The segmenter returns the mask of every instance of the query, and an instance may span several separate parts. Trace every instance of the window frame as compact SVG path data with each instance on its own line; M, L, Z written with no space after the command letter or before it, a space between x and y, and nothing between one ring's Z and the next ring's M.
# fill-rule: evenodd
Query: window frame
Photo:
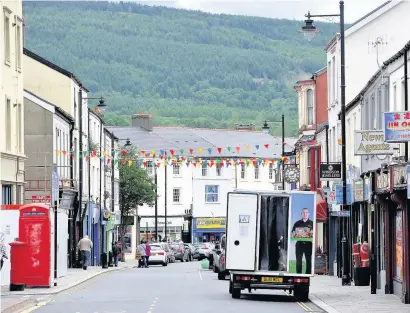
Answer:
M241 167L240 172L240 176L242 180L245 180L246 178L246 169L245 164L240 164Z
M201 168L201 176L204 177L208 176L208 164L207 162L203 162Z
M307 123L309 125L313 125L314 123L314 92L312 88L308 88L306 92L306 105Z
M12 65L11 64L11 29L10 25L11 23L11 19L10 19L12 11L8 8L7 7L3 7L3 19L4 35L3 33L4 41L4 63L8 66Z
M175 204L181 203L181 188L177 187L174 187L172 190L173 203L177 203ZM177 191L179 192L176 192Z
M23 21L21 18L16 15L15 18L16 29L15 32L15 42L16 42L15 46L16 54L15 56L16 60L16 70L21 73L22 67L22 62L23 48L22 50L23 44L22 40L23 36Z
M6 118L5 124L6 146L6 151L12 152L12 124L11 120L12 114L12 110L11 97L10 99L7 95L6 98L6 109L5 119Z
M180 170L181 168L179 164L174 164L173 167L173 175L176 176L180 176Z
M260 169L258 164L257 164L255 165L254 166L254 179L256 180L260 180Z
M219 198L219 185L205 185L205 203L219 203L220 199ZM210 196L211 195L216 195L216 197L215 201L208 201L208 196ZM212 187L216 188L216 193L215 191L211 191L210 193L209 189L211 187L212 189Z
M216 174L218 177L222 176L222 168L218 163L216 166Z

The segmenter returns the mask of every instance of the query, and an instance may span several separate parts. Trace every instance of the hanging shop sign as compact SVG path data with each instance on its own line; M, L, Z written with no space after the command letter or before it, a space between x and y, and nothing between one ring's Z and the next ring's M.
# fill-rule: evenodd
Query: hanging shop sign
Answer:
M196 228L199 229L222 229L226 228L226 218L196 218Z
M360 202L364 201L364 187L363 180L361 179L359 180L355 180L353 183L354 192L353 196L354 198L354 202Z
M355 132L355 146L354 155L393 155L393 145L389 143L384 141L384 135L383 130L360 130Z
M410 141L410 112L384 112L384 141L387 142L397 143L400 142L406 142Z
M364 182L364 189L363 193L364 201L369 201L370 199L371 182L371 181L370 177L365 177Z
M342 171L341 168L341 163L321 163L320 166L320 179L325 181L330 180L334 180L341 179L341 175Z
M389 189L390 183L390 176L388 172L386 173L385 174L382 170L380 173L376 173L376 188L375 188L377 192L383 192Z
M393 177L392 176L393 182L392 187L396 189L403 189L407 187L407 165L400 165L398 166L392 166L391 169Z
M336 204L338 205L342 205L343 203L343 189L341 184L337 184L336 187ZM346 205L351 205L352 203L353 198L352 191L352 186L351 184L347 184L346 187Z

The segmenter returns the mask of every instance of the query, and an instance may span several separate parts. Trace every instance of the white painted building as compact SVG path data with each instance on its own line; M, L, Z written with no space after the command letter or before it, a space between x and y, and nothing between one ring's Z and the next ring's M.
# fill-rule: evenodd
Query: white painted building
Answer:
M167 217L167 237L175 239L181 238L184 224L184 218L192 214L193 220L192 231L196 239L200 234L206 234L207 240L218 239L225 228L225 224L227 193L236 189L272 190L278 187L280 177L276 162L272 165L261 161L254 163L255 160L262 160L281 157L281 138L271 136L263 132L248 130L224 130L198 129L175 127L152 127L152 116L144 114L137 114L133 117L133 127L108 127L119 138L121 143L125 143L124 139L129 138L132 144L145 151L156 154L155 159L149 156L145 158L147 172L154 180L157 173L157 179L158 234L164 238L165 208ZM155 206L145 206L138 208L139 224L134 227L133 232L148 236L155 232ZM187 165L186 160L178 164L172 158L166 163L158 157L165 150L169 156L172 149L173 154L195 159ZM286 138L285 152L293 151L294 138ZM236 159L236 165L226 165L226 159ZM133 235L132 240L138 240L137 236ZM201 228L200 223L208 223ZM285 187L290 189L289 183ZM222 160L223 166L219 166Z
M0 195L0 204L19 204L23 203L24 186L24 165L25 161L23 132L24 132L23 78L23 66L22 62L23 46L23 36L22 1L0 1L0 72L0 124L3 128L0 132L0 184L2 191Z
M382 64L386 60L392 56L405 45L409 38L407 33L399 30L410 28L410 20L407 15L410 10L410 2L402 0L394 1L388 1L351 25L345 32L346 91L346 105L356 96ZM341 162L341 128L338 116L341 110L340 93L340 36L336 35L328 44L325 49L327 56L328 78L329 126L330 154L331 161ZM346 139L351 143L353 139L352 131L360 128L361 117L360 108L349 111L346 117ZM360 158L353 155L353 149L346 149L347 167L360 169Z

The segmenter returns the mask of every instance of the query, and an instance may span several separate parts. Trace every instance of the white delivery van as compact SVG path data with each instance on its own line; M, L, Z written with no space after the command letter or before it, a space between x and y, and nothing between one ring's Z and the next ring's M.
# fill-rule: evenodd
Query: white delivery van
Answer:
M226 238L226 268L230 273L230 279L229 290L233 298L240 298L242 290L270 289L289 290L299 302L308 300L310 280L314 272L315 249L316 197L315 192L289 191L241 191L237 191L228 193Z

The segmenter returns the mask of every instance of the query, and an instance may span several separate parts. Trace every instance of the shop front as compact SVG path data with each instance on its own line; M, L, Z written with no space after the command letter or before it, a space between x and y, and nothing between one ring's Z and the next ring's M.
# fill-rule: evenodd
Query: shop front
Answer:
M169 240L173 241L182 239L182 233L184 225L184 217L176 217L168 216L167 219L166 236ZM140 224L140 238L150 240L155 238L155 217L141 217ZM161 241L165 238L165 217L158 217L158 240Z
M410 278L409 280L408 258L406 257L408 253L408 246L409 238L407 221L409 217L407 207L407 164L398 164L390 166L391 190L391 198L394 204L390 213L392 220L390 224L392 228L392 246L390 250L392 253L391 260L392 264L391 275L391 285L393 289L393 293L402 298L403 303L409 303L409 292L405 286L409 286Z
M222 236L225 234L226 228L226 217L213 217L209 218L203 217L199 217L197 218L193 218L193 243L204 242L216 242L220 241Z

